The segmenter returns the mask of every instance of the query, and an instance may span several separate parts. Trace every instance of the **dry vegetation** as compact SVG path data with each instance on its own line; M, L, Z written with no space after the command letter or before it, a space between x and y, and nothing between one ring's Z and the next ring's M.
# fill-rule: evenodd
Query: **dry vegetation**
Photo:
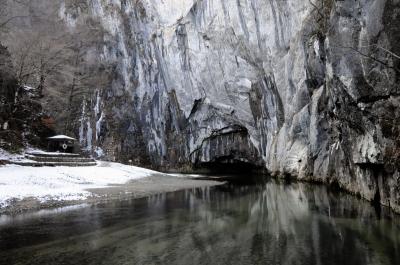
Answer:
M72 133L78 121L83 100L91 97L95 90L100 90L109 82L113 67L112 63L100 61L98 50L103 49L103 41L105 33L97 21L83 15L79 16L70 13L66 14L60 8L61 4L60 0L1 0L0 17L0 31L2 42L8 49L11 55L14 74L19 86L29 86L36 89L37 99L46 109L51 110L48 114L56 120L56 128L61 133ZM80 1L64 1L69 12L73 11L77 14L83 14L87 6Z

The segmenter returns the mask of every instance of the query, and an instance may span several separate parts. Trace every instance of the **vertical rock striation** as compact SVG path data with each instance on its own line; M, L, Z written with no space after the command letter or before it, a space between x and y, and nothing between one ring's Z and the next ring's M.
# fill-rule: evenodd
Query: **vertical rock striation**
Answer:
M372 201L376 201L400 211L400 90L399 86L400 60L400 2L396 0L200 0L90 0L86 11L76 10L66 0L60 15L73 30L75 20L87 17L99 21L104 29L104 47L97 47L100 58L115 64L115 73L107 88L97 90L92 99L83 102L79 133L82 144L99 155L126 162L133 162L169 170L188 170L219 165L245 164L264 167L273 174L301 179L332 183Z

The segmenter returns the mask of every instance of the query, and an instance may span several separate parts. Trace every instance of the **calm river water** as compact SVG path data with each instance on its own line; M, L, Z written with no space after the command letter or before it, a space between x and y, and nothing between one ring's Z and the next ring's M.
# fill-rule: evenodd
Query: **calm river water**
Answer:
M400 264L400 217L390 213L378 212L367 202L346 194L328 191L326 187L300 183L284 184L271 180L264 183L240 185L230 184L212 188L188 190L154 196L149 198L94 206L78 206L48 211L48 210L14 217L0 216L0 264L145 264L289 264L309 265L314 264L352 264Z

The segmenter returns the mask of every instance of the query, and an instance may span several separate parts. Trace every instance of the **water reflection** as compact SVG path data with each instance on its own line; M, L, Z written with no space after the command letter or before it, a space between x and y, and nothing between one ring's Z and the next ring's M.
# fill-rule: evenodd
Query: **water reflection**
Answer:
M271 181L261 185L237 186L229 184L221 187L196 189L166 194L159 194L145 199L81 208L52 215L47 214L29 218L5 219L0 224L0 264L400 264L400 234L399 217L386 212L380 219L368 203L348 195L329 192L322 186L312 186L300 183L285 185Z

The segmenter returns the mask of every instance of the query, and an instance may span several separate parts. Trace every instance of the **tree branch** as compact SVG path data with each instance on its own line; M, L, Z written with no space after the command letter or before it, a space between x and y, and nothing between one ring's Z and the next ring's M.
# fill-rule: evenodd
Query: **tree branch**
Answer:
M388 68L393 69L395 72L400 74L400 70L395 67L390 65L386 62L379 59L375 57L364 53L357 49L353 47L345 46L336 46L339 48L349 49L363 56L379 63L387 67Z
M13 20L19 18L27 18L30 16L13 16L15 17L11 17L6 20L2 22L0 22L0 29L4 27Z

